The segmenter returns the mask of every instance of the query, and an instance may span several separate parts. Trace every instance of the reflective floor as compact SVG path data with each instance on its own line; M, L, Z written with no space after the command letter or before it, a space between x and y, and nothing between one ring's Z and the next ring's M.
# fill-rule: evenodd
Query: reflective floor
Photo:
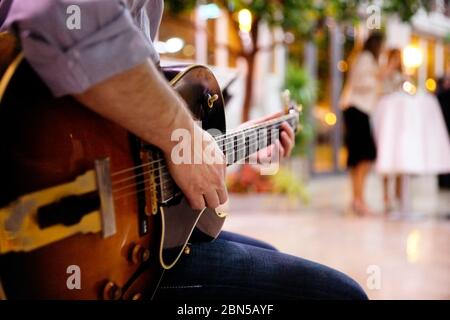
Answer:
M450 193L438 191L433 177L413 179L411 191L413 199L414 215L406 217L386 217L381 214L375 216L362 218L350 215L346 211L350 190L345 176L314 179L310 181L311 202L308 206L292 203L282 197L258 195L231 195L228 211L231 212L224 229L248 235L270 242L282 251L330 266L346 273L360 283L371 299L450 299ZM372 176L368 182L369 201L373 208L380 211L382 207L380 182L378 177Z

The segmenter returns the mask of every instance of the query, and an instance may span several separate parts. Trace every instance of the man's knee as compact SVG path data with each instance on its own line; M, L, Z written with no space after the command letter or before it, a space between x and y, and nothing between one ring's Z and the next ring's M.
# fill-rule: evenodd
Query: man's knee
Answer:
M350 278L350 279L352 283L349 287L348 289L349 295L349 299L354 300L368 300L368 296L367 295L363 289L357 282Z
M347 275L341 272L326 266L312 262L303 262L303 272L306 272L310 276L316 280L312 282L313 291L314 295L311 299L340 300L367 300L368 298L362 287L357 282Z
M333 271L336 273L334 282L338 288L336 292L337 295L337 299L360 300L368 300L367 295L363 289L355 280L344 274L338 271Z

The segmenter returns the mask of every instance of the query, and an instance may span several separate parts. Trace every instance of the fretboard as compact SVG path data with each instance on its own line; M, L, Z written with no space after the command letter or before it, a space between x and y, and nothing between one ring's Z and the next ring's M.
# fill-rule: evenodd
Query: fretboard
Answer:
M279 138L280 127L283 122L287 122L295 131L298 121L298 113L293 113L249 127L232 131L222 135L216 136L215 138L219 146L225 155L227 160L227 165L231 165L244 160L254 153L273 144L275 140ZM158 162L154 169L156 180L159 184L158 196L160 202L165 203L181 192L170 177L167 167L163 162Z
M215 137L219 147L225 155L227 160L227 165L231 165L249 158L252 154L273 144L279 137L281 123L286 122L295 130L298 120L298 114L288 114L275 119L264 122L251 127L235 130L219 136Z

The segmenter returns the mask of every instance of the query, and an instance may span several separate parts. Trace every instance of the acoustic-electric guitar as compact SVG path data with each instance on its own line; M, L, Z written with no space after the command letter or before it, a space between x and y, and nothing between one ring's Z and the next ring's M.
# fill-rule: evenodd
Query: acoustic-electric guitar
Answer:
M152 297L164 271L174 266L176 262L190 251L189 243L197 241L209 241L218 236L226 215L209 208L200 211L191 209L169 174L164 157L158 149L146 143L119 126L91 111L71 97L55 98L20 53L8 67L0 84L0 291L9 299L140 299ZM229 165L240 161L275 141L273 135L284 120L297 129L299 112L293 105L283 116L240 130L225 132L224 104L219 86L210 69L199 65L192 65L187 67L173 66L163 69L165 77L186 102L195 118L201 121L203 129L215 128L221 133L214 136Z

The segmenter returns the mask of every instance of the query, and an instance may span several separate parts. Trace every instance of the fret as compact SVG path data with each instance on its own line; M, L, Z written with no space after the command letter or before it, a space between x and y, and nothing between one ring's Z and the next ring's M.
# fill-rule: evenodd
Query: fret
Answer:
M236 161L240 161L246 158L245 155L245 136L244 132L240 132L242 133L236 135L235 138L235 157Z
M227 164L231 165L247 158L254 153L271 145L275 140L279 138L280 126L282 122L287 122L292 127L297 123L296 119L297 115L286 115L275 120L271 120L253 127L244 129L240 131L236 131L217 137L220 141L219 146L223 152L226 158Z
M248 146L249 151L249 155L251 155L258 151L257 140L257 131L253 130L250 131L249 142L249 148Z
M225 157L226 153L225 142L224 142L225 140L224 139L220 139L220 138L219 136L219 141L217 143L219 148L222 152L224 155Z
M270 141L269 144L270 145L276 141L278 138L279 140L280 131L280 127L281 123L280 123L276 125L276 127L271 129L270 134L268 140Z
M233 150L235 162L238 162L239 160L237 152L238 152L238 143L237 136L236 134L233 138Z
M250 150L250 137L246 135L245 136L245 152L244 157L247 158L251 155Z
M258 151L266 147L267 145L267 132L263 127L262 129L258 129L258 144L257 142L258 147Z
M233 137L231 136L229 136L225 138L225 145L227 164L229 164L230 165L234 163L234 159L233 144Z

